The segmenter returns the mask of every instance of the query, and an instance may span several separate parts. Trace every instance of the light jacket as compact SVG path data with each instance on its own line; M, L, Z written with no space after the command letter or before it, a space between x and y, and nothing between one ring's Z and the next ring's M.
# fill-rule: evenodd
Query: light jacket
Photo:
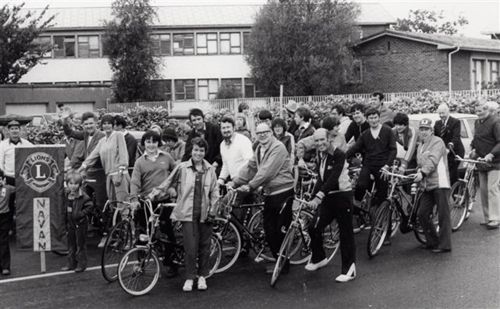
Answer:
M294 180L292 171L292 167L288 153L284 144L272 136L271 141L267 149L263 149L261 144L258 145L252 158L240 171L238 175L233 181L236 185L248 184L253 191L262 185L264 195L272 195L284 192L294 188ZM261 161L260 155L261 151L265 152L264 153Z
M418 136L414 128L407 127L403 134L403 140L401 141L399 137L399 134L395 128L392 129L394 133L397 142L396 145L397 149L397 153L396 157L401 160L401 164L404 168L408 167L409 163L413 159L417 144Z
M440 188L450 188L450 184L448 167L446 147L442 139L433 135L428 142L420 143L417 150L417 163L420 171L424 176L421 185L426 191L429 191Z
M165 181L157 188L164 191L171 187L175 188L177 192L177 205L172 212L171 218L176 221L193 222L193 207L194 193L196 174L195 168L191 159L190 160L182 162L176 167ZM216 210L214 206L219 198L219 191L217 185L217 178L214 167L204 160L203 165L204 172L202 182L202 196L201 215L200 222L205 222L209 213L215 214Z

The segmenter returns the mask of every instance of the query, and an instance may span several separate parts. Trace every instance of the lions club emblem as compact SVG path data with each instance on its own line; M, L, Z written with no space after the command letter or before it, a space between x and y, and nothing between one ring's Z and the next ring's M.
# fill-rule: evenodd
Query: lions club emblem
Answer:
M21 169L21 176L24 180L25 184L34 190L40 193L44 192L51 188L56 183L56 179L60 172L57 164L53 157L43 152L36 152L27 157Z

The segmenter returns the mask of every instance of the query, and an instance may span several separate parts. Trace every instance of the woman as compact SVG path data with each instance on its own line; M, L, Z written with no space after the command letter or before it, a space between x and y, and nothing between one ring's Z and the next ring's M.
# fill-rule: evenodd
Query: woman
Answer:
M171 191L176 188L177 194L177 205L172 212L171 219L182 222L183 241L185 252L186 280L183 287L183 291L188 292L192 291L194 282L197 276L197 290L207 290L206 278L210 270L209 261L212 229L211 225L207 220L209 216L209 211L215 211L214 206L219 197L215 168L204 159L208 146L207 142L200 137L192 138L192 150L190 160L180 163L171 174L161 185L154 189L150 195L152 199L167 190Z
M106 189L109 200L123 201L127 199L129 194L129 189L130 177L127 171L128 165L128 154L124 134L113 130L115 123L114 117L106 113L101 119L101 129L105 132L105 136L99 140L98 144L85 160L79 170L80 171L84 170L93 165L100 159L106 175Z
M281 118L275 118L272 122L271 127L273 131L274 136L279 140L286 146L287 150L291 157L291 162L294 162L295 144L295 143L293 135L288 132L287 131L287 125L285 120Z
M153 189L161 184L168 177L175 167L176 164L170 154L159 149L162 144L160 135L155 131L149 130L142 136L141 145L145 150L144 154L138 158L134 165L132 175L130 188L133 205L133 209L136 209L139 205L137 198L138 195L143 196L147 196ZM162 233L166 234L171 242L175 243L175 236L168 211L163 211L161 217L161 221L166 223L159 226ZM175 264L170 261L165 260L164 263L169 266L167 272L167 277L173 277L177 275L177 268ZM143 211L138 211L135 217L135 220L139 226L145 230L146 221ZM152 207L156 208L159 202L155 202Z

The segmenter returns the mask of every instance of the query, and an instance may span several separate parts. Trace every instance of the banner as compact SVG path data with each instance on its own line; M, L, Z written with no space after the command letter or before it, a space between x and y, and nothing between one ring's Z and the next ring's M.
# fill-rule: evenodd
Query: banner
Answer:
M38 145L33 147L19 147L15 149L16 198L16 228L18 248L26 249L31 248L35 251L67 250L66 231L66 211L63 204L64 182L64 167L65 145Z

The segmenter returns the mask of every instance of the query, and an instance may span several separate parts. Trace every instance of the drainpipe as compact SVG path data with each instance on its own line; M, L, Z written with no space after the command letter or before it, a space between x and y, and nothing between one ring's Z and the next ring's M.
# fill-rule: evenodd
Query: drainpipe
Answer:
M448 66L449 80L448 84L449 88L449 100L451 100L452 90L452 55L460 50L460 47L458 46L457 45L456 49L448 54Z

